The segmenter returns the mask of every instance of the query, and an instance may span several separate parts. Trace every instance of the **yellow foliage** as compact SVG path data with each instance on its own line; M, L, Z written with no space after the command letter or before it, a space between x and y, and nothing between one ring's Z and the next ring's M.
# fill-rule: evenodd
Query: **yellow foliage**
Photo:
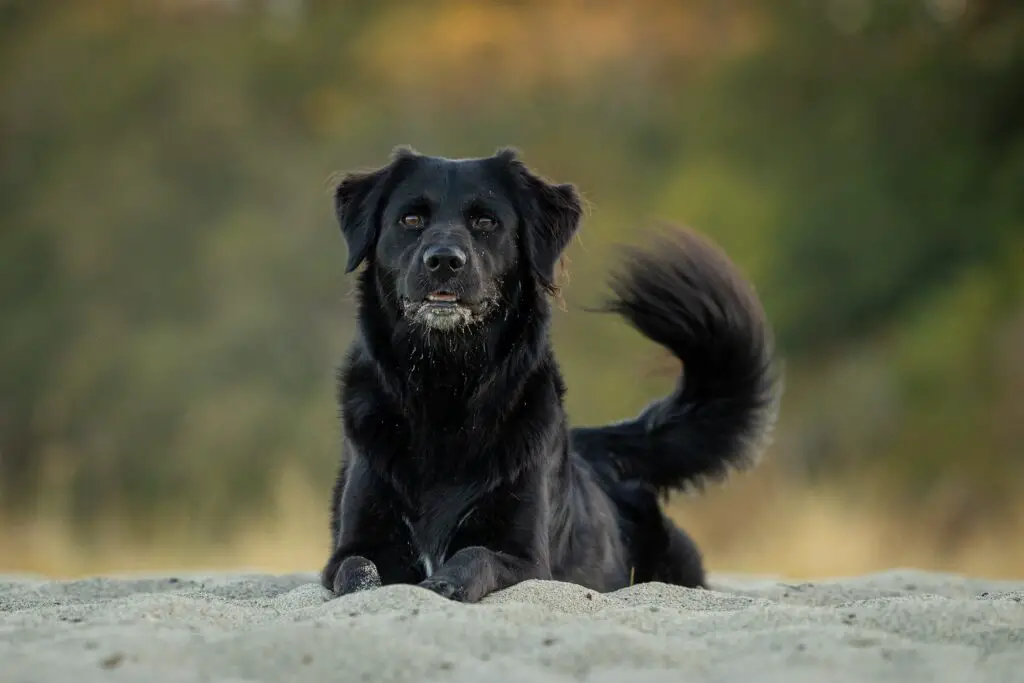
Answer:
M756 24L747 13L737 11L721 12L705 3L669 2L572 2L566 0L517 4L463 0L443 4L440 11L426 4L408 3L396 5L360 39L356 53L373 78L393 88L413 112L425 99L449 105L451 97L466 105L545 86L574 89L586 88L590 80L604 71L630 69L641 79L645 69L668 59L694 59L712 54L728 54L753 43Z

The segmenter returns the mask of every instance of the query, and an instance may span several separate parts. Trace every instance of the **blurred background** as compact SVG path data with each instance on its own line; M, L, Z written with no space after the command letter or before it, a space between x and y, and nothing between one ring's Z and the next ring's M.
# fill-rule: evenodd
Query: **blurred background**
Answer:
M1015 0L713 0L387 2L366 0L0 0L0 570L72 576L96 572L214 568L318 571L328 551L327 505L340 446L333 374L353 333L352 281L343 275L345 244L333 218L327 178L335 171L381 165L397 143L444 156L481 156L511 144L544 176L577 184L590 205L580 238L571 248L565 307L556 314L555 341L569 383L568 406L574 423L598 423L632 415L673 384L676 367L620 321L581 310L599 301L619 244L640 243L659 220L691 226L717 239L757 285L785 356L787 388L775 444L759 469L672 502L673 515L695 533L713 570L828 577L899 566L1024 578L1024 3Z

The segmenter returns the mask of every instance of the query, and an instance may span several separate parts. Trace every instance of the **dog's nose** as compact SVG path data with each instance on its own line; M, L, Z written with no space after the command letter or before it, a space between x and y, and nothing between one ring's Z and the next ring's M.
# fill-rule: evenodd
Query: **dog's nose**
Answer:
M434 272L445 270L456 272L460 270L465 266L467 258L465 253L461 248L454 246L431 246L426 249L423 255L423 262L429 271Z

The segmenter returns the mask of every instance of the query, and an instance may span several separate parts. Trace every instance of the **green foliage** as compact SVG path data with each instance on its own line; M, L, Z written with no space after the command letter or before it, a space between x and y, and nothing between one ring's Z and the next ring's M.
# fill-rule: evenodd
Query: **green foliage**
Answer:
M334 225L325 181L332 171L381 163L395 143L451 156L484 154L511 143L547 176L577 182L592 206L580 240L570 251L569 311L556 321L556 340L570 382L569 411L580 423L618 419L666 388L672 377L645 372L652 350L616 321L577 310L598 300L618 243L639 241L652 218L692 225L716 238L755 280L775 325L793 379L776 456L817 473L871 472L904 493L925 495L954 481L996 501L1023 462L1022 440L1004 426L1022 379L1011 372L1020 350L999 340L1020 338L1024 262L1024 8L1011 0L975 0L961 17L936 16L934 2L732 3L652 3L583 10L568 4L296 2L294 15L274 12L290 3L143 5L119 0L73 3L12 1L0 4L0 502L8 512L49 507L82 523L125 512L141 525L168 515L215 534L265 507L281 471L299 466L326 492L338 447L332 371L352 333L350 283L342 277L343 243Z

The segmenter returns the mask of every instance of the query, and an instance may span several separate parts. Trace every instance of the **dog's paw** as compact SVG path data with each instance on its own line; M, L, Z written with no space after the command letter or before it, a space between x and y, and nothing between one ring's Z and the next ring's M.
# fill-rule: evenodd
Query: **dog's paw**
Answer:
M432 577L424 580L419 583L419 587L429 590L441 596L457 602L467 602L468 598L468 594L465 586L450 581L441 577Z
M345 558L334 577L333 586L333 593L338 596L379 587L383 584L375 564L366 558L355 556Z

